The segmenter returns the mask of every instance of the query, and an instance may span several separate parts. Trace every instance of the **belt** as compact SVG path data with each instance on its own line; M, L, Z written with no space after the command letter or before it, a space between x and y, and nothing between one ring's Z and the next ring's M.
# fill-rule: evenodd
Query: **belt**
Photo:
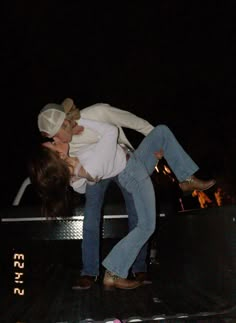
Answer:
M126 157L126 161L128 161L130 157L129 151L127 147L122 145L121 146L125 153Z

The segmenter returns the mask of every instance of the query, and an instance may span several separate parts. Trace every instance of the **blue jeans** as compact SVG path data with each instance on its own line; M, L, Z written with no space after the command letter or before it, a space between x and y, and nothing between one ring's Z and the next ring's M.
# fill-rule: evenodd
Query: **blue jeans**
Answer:
M83 266L81 271L81 275L98 276L100 267L100 233L101 213L103 205L105 193L111 181L115 181L121 189L125 201L128 218L128 224L129 230L132 230L137 224L138 219L132 195L125 190L120 184L117 176L115 177L103 180L94 185L87 185L86 194L86 201L84 215L82 249L82 260ZM142 248L133 264L132 269L133 272L145 272L147 269L146 259L148 246L147 242Z
M164 156L180 183L192 175L199 169L195 163L183 149L167 126L160 125L156 127L144 138L139 146L131 156L125 168L118 176L119 182L126 190L132 194L137 212L138 218L137 226L115 245L102 263L105 268L122 278L126 278L129 270L137 255L142 247L147 241L155 230L156 212L155 195L153 185L149 175L154 171L157 161L154 153L162 149L164 152Z

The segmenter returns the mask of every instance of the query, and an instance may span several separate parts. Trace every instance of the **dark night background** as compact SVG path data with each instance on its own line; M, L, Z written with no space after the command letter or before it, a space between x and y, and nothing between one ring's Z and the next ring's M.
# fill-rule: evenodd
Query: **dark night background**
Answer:
M26 164L28 154L38 139L37 116L40 109L48 102L60 102L66 97L72 97L80 108L99 102L105 102L119 108L128 110L146 119L154 125L164 123L170 127L186 150L199 165L203 176L214 176L218 182L235 193L236 189L235 121L234 114L236 100L235 89L235 45L236 35L234 23L235 17L235 1L176 1L170 0L150 2L127 1L124 5L120 2L80 1L10 1L2 11L1 63L1 124L2 158L1 205L10 205L17 190L27 175ZM129 137L135 146L143 137L128 130Z

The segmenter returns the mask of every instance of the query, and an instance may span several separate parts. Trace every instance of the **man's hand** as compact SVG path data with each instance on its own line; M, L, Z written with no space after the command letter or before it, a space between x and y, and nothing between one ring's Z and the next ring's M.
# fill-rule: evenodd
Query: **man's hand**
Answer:
M160 149L160 151L154 153L154 154L158 160L162 159L162 158L164 155L164 153L162 149Z

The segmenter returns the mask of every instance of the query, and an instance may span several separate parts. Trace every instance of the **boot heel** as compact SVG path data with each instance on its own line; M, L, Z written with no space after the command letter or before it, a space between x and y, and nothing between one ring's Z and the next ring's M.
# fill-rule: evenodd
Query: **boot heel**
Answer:
M114 291L115 289L116 288L112 285L104 285L104 290L107 291Z

